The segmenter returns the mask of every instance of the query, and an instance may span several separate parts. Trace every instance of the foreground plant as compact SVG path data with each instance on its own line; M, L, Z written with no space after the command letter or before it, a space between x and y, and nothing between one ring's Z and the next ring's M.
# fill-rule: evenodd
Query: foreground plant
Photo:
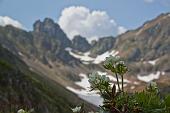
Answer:
M28 111L21 109L16 112L18 113L31 113L35 110L33 109L32 109Z
M170 113L170 95L161 98L159 94L159 90L156 83L150 83L146 89L141 92L136 92L132 94L127 93L129 92L124 91L124 79L124 75L128 70L128 68L120 57L115 57L111 56L105 59L107 60L104 63L104 68L112 72L115 76L117 80L117 83L113 85L111 83L109 78L105 75L101 75L96 72L93 72L93 73L89 75L89 82L91 86L91 91L94 90L98 92L100 94L104 101L103 100L103 105L99 106L101 111L95 113L166 113ZM73 109L72 108L73 113L85 113L84 108L84 106L79 106ZM120 80L119 78L121 78L121 82ZM94 113L96 112L89 112ZM117 84L118 88L116 85Z

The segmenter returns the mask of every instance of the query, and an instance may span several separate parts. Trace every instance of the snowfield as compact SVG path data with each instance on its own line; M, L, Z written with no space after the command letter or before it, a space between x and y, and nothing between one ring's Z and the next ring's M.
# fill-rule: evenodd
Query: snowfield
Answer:
M156 63L159 59L155 59L155 60L146 61L142 62L145 64L148 63L152 65L155 65Z
M18 52L18 55L22 56L24 55L20 52Z
M149 82L150 82L156 79L159 79L161 72L159 71L155 72L157 73L152 73L148 75L145 76L137 75L137 77L140 81Z
M89 80L87 75L86 74L82 74L82 73L78 75L82 78L81 81L75 82L75 84L83 88L81 89L75 89L71 87L67 86L69 87L66 87L67 89L73 92L79 96L81 98L87 101L88 102L89 102L97 106L102 105L103 100L98 93L94 91L90 91L90 85L88 81ZM116 78L114 76L110 75L105 72L97 71L100 75L105 75L109 77L112 82L116 82ZM124 81L125 85L124 83L125 88L127 85L127 83L130 83L130 81L126 79ZM118 88L117 84L115 84L117 88L118 90ZM121 79L118 80L121 81Z
M102 105L102 102L103 100L98 93L94 91L90 92L90 85L88 81L89 80L87 75L82 73L81 73L78 75L82 78L81 81L76 82L74 83L82 88L83 89L76 89L68 86L67 89L73 92L79 96L81 98L97 106ZM78 52L73 52L72 48L66 48L65 50L69 52L69 54L76 58L81 60L82 62L83 63L87 65L91 63L95 64L99 64L105 61L106 57L109 57L110 55L115 56L120 52L114 50L110 51L108 51L94 58L92 57L90 57L90 52L84 52L86 53ZM156 73L152 73L143 76L138 74L137 77L138 80L141 81L145 82L147 83L160 78L160 75L165 75L165 72L163 72L157 71ZM115 76L110 75L106 72L96 71L101 75L105 75L109 77L112 83L116 85L116 89L118 89L118 85L116 84L117 80ZM132 90L135 88L135 85L139 85L140 83L141 82L133 81L133 82L127 79L124 79L124 84L125 88L128 84L132 84L134 85L129 88ZM148 63L152 65L155 65L158 60L159 59L154 59L156 60L148 61L144 61L144 63ZM121 78L119 78L119 83L121 80Z
M81 73L81 74L78 75L82 77L82 80L74 83L81 87L84 89L75 89L71 87L66 87L67 89L73 92L78 95L78 96L84 100L86 100L86 101L91 103L97 106L102 105L103 100L98 93L97 95L95 91L90 91L90 85L88 81L89 80L87 76L87 75Z
M95 64L99 64L104 61L105 61L106 57L109 57L110 55L115 56L120 52L113 50L110 52L108 51L102 54L97 56L94 60L93 63Z
M152 64L150 65L155 65L158 60L157 58L156 60L148 61L148 63Z
M89 62L94 61L94 58L90 57L89 56L90 52L82 53L81 54L83 55L75 54L74 51L73 53L71 48L70 48L66 48L65 50L69 52L69 54L76 58L81 60L82 61Z
M99 55L95 58L89 56L90 54L90 52L84 52L86 53L77 52L80 54L77 54L73 52L72 53L72 48L66 48L65 50L69 52L69 54L76 58L81 60L84 64L94 63L95 64L99 64L104 61L105 61L106 57L109 57L110 55L115 56L120 52L113 50L110 52L108 51L100 55Z

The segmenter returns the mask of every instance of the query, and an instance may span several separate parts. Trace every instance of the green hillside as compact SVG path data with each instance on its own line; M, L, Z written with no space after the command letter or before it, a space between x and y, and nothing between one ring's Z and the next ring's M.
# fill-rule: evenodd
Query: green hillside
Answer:
M70 113L70 107L75 105L78 103L82 102L75 95L68 91L58 84L46 78L42 78L42 77L30 71L28 66L27 66L20 60L15 56L4 48L0 47L0 109L1 107L0 112L5 113L16 113L17 110L22 108L28 110L33 108L36 113Z

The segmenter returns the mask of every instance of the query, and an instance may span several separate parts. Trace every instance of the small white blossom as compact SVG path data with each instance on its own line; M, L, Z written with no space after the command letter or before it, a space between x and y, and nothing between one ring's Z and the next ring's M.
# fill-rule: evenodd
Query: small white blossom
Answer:
M120 61L120 57L118 56L111 56L107 57L104 63L104 66L105 68L110 70L113 66L114 69L116 63Z
M158 91L158 87L156 82L150 82L147 87L148 92L149 91L154 91L152 90Z
M80 112L81 108L81 105L79 108L78 106L72 109L73 113L77 113Z
M111 84L109 84L110 80L109 77L108 77L105 75L100 75L96 72L93 72L93 73L89 75L89 82L91 86L92 90L97 90L104 91L106 88L107 87Z
M19 109L17 113L26 113L23 109L20 109L20 111Z

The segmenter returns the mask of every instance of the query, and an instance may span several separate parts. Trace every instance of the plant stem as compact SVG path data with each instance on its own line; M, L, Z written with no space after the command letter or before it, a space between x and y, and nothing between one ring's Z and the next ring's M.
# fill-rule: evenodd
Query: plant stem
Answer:
M117 73L115 73L117 81L119 91L121 91L120 86L120 85Z
M122 81L122 92L124 92L124 88L123 83L124 85L123 76L124 75L121 75Z

